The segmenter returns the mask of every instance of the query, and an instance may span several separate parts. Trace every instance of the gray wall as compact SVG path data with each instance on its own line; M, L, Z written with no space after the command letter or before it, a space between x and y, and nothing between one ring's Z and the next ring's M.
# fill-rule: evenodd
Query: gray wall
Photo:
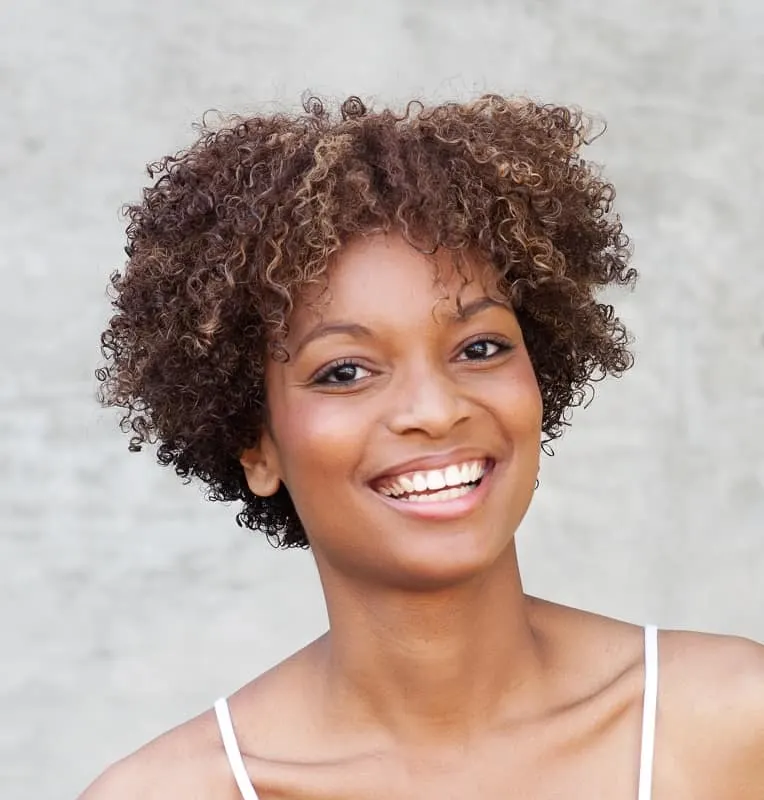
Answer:
M72 797L108 762L203 708L319 633L325 620L309 554L274 551L233 524L233 509L211 505L154 465L151 454L129 455L111 413L100 411L93 399L97 338L108 311L104 288L109 271L123 262L121 203L138 197L145 162L192 141L191 123L207 108L244 112L275 100L293 106L305 88L332 95L360 94L378 105L420 95L428 99L465 98L487 89L580 105L607 118L610 131L590 149L614 180L642 276L637 292L614 298L637 338L637 367L622 380L604 384L542 469L542 485L519 539L528 591L634 621L742 634L764 640L764 265L760 243L764 164L764 5L758 0L614 0L402 0L373 3L332 0L95 2L83 0L5 0L0 19L0 271L0 642L0 796L19 800Z

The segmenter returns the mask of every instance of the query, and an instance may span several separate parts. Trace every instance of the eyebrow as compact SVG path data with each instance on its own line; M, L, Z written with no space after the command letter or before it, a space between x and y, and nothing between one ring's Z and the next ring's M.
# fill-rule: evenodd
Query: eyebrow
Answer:
M294 358L311 342L327 336L344 334L356 338L371 338L375 335L369 328L357 323L347 323L337 322L331 323L319 324L313 328L300 340L295 349ZM503 303L489 297L485 296L473 300L463 305L459 304L455 313L448 315L449 321L458 323L466 321L488 308L501 308L507 311L511 311L511 307L507 303Z
M300 341L296 347L295 352L295 358L311 341L331 335L343 334L358 338L369 338L373 336L372 330L362 325L355 323L328 323L318 325L309 331Z
M511 306L507 303L496 300L487 296L484 296L473 300L463 305L457 301L457 312L453 315L452 320L459 322L465 321L486 309L495 307L503 309L507 311L512 311Z

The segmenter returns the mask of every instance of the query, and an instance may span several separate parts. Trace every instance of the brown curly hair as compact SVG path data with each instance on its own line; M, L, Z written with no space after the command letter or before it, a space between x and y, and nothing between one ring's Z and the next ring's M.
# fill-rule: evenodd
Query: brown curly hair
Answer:
M630 248L618 217L610 212L615 190L578 154L592 127L581 111L488 94L471 102L428 106L411 101L402 113L369 111L357 97L348 98L334 115L316 97L305 100L303 113L234 117L215 130L203 123L196 144L147 166L153 185L143 190L142 202L127 207L128 264L110 278L115 312L100 340L106 364L97 371L100 402L125 409L120 427L131 434L130 450L159 441L157 459L187 481L195 477L206 483L210 500L243 501L238 524L261 531L280 546L307 546L307 537L284 485L273 497L255 497L248 488L238 457L256 442L267 419L264 382L265 358L289 358L283 345L291 309L305 284L325 280L329 258L356 235L396 230L422 252L467 250L495 266L499 286L516 311L542 394L544 445L561 435L572 407L582 403L595 380L625 371L632 363L626 331L609 305L595 301L595 289L608 284L632 284L637 272L628 265Z

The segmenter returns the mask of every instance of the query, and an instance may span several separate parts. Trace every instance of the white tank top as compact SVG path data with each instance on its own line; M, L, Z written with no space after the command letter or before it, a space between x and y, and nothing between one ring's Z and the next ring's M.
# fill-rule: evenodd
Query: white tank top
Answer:
M658 631L656 626L649 625L645 627L645 680L643 706L638 800L650 800L652 793L652 782L658 691ZM214 706L222 740L235 781L244 800L259 800L247 773L234 731L227 700L221 697Z

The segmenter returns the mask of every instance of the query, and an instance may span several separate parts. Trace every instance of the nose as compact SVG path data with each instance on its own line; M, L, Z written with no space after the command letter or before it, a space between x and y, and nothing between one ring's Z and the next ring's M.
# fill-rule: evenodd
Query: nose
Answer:
M433 439L444 438L461 422L469 418L471 405L463 390L452 377L440 370L429 367L425 367L411 371L394 385L396 401L388 418L388 427L394 433L400 435L418 431Z

